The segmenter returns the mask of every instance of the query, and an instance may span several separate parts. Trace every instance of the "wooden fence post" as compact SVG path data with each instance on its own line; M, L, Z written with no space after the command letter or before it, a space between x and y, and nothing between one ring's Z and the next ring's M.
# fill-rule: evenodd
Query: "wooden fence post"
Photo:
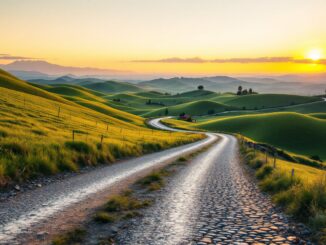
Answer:
M74 142L75 136L75 130L72 130L72 139Z
M267 165L268 159L268 151L266 149L265 154L265 162Z
M291 171L291 181L293 181L295 170L293 168Z
M274 159L273 164L274 170L276 167L276 152L274 155Z
M58 115L56 116L60 117L60 111L61 109L59 105L58 110Z
M104 137L102 133L101 138L101 147L103 143L103 137Z

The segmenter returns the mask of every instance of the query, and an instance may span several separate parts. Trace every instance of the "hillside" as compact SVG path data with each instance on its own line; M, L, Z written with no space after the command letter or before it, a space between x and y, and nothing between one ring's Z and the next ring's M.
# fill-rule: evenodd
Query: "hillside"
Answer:
M241 108L250 109L260 109L277 107L294 105L298 104L307 103L318 101L321 101L321 99L317 97L300 96L296 95L282 94L252 94L254 95L237 96L231 97L224 101L225 104Z
M110 81L104 81L106 82L93 83L85 84L81 84L82 86L90 89L93 90L104 93L112 93L131 92L140 92L144 90L135 85L127 83L122 82Z
M172 133L151 130L145 126L143 118L114 109L102 103L81 98L84 94L69 87L59 88L61 92L70 93L69 97L71 101L66 100L56 95L17 79L9 74L1 71L0 96L0 188L12 183L22 181L42 175L47 175L69 170L75 171L84 166L112 162L123 157L138 156L142 154L193 141L203 137L199 135L190 135L182 133Z
M64 96L68 96L79 97L85 99L98 101L103 102L107 101L106 100L96 95L90 91L82 87L76 86L71 86L59 85L61 86L56 86L44 88L46 90L53 93L59 94Z
M324 161L326 158L326 153L324 147L326 144L326 121L324 120L296 113L291 113L285 112L283 113L272 113L253 115L238 116L230 118L214 119L194 125L199 128L207 130L220 131L236 133L240 133L259 142L265 142L292 152L309 156L314 155L319 155Z
M59 96L56 95L48 92L36 87L31 85L26 82L19 79L15 77L9 73L4 71L0 69L0 87L22 92L29 94L38 96L55 101L63 103L70 104L69 101L65 100Z
M203 115L212 114L225 111L234 109L234 108L226 105L211 101L199 100L201 101L189 102L178 105L167 107L152 111L148 113L144 114L144 116L149 117L157 116L161 116L165 115L166 108L168 109L168 113L169 117L171 115L176 116L180 114L180 113L184 113L192 115Z

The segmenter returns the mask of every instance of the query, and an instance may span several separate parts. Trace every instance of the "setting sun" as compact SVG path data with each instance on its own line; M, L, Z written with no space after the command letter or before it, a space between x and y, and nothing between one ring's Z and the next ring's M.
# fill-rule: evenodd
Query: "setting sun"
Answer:
M322 58L322 51L318 49L315 49L311 50L308 54L308 58L313 60L316 61Z

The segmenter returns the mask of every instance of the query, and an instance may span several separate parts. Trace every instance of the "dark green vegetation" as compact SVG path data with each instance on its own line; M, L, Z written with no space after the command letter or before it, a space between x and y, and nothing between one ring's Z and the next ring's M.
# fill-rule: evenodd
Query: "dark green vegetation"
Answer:
M266 162L264 154L256 151L256 152L242 144L241 145L241 150L245 163L252 167L256 172L256 176L259 180L259 184L262 190L271 194L275 203L283 207L286 212L300 221L309 225L313 232L314 238L319 244L324 244L326 241L326 178L325 171L306 166L300 166L297 174L298 165L282 160L278 160L274 166L273 160Z
M295 153L310 156L317 155L321 157L321 159L326 159L326 153L325 149L326 143L326 121L318 118L296 113L283 112L281 113L272 113L249 115L226 118L215 119L199 123L195 126L206 130L238 133L260 142L264 142Z
M79 244L82 242L86 235L86 231L82 229L76 229L74 230L69 232L64 235L60 236L59 236L53 240L52 244L55 245L62 245L75 244Z

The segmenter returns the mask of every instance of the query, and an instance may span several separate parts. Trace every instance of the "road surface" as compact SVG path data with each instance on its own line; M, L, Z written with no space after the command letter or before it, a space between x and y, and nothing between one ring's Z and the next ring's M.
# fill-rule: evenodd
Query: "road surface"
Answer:
M43 236L40 231L48 233L57 231L62 225L66 225L74 219L77 214L71 213L71 209L75 212L76 208L85 205L85 210L94 208L94 205L102 204L94 201L104 195L103 204L110 193L123 186L124 182L142 173L173 160L185 154L195 151L212 143L217 139L217 135L208 133L206 138L197 142L151 154L107 166L51 184L32 191L28 191L6 200L0 203L0 244L25 244L26 239L32 239L36 236ZM60 219L62 223L55 223Z
M130 228L118 232L118 244L160 244L164 245L187 244L278 244L296 244L300 242L304 243L295 232L287 217L273 206L268 196L261 193L258 188L257 184L240 163L238 156L238 146L235 137L223 134L218 135L222 138L208 150L194 158L190 164L174 177L168 184L163 192L158 194L156 203L144 212L141 218L134 219ZM167 126L160 124L159 119L151 121L151 125L168 130Z

